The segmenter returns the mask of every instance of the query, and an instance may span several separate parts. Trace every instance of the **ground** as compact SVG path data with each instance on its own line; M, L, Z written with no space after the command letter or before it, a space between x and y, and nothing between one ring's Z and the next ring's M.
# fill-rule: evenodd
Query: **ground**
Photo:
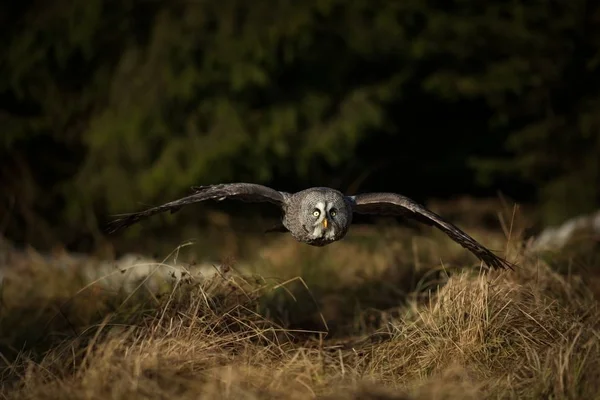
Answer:
M1 397L7 399L184 399L211 398L256 399L439 399L525 398L586 399L600 398L600 322L596 292L589 282L598 263L587 246L584 255L565 252L549 256L529 252L518 231L504 224L505 230L468 226L471 234L517 265L514 271L487 271L469 253L432 229L419 232L394 226L357 229L347 240L324 248L312 248L279 235L256 251L256 259L241 261L228 260L215 265L215 274L180 276L150 287L141 282L132 290L109 290L100 279L89 282L83 265L60 269L48 267L46 260L31 252L3 276L0 318Z

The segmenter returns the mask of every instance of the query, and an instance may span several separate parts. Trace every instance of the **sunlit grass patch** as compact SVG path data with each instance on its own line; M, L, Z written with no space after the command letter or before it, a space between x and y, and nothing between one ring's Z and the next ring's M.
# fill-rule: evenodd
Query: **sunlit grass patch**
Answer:
M582 276L557 273L540 259L518 253L519 245L510 248L516 271L483 271L474 262L461 267L462 255L436 239L421 238L425 245L415 247L410 236L392 235L380 243L346 242L317 251L282 240L265 248L249 269L222 262L211 276L181 275L151 289L141 284L136 291L108 291L84 280L79 269L49 270L39 260L22 265L17 276L9 274L3 285L3 304L0 316L3 361L1 395L10 399L172 399L222 398L241 399L269 399L346 398L363 399L596 398L600 393L600 316L596 302ZM32 346L30 335L44 340ZM436 258L439 250L444 262Z

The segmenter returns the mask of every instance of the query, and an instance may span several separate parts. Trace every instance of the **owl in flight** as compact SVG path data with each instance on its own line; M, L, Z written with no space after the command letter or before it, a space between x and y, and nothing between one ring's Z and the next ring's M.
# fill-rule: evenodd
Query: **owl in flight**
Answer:
M280 207L283 213L281 224L276 230L290 233L297 241L315 246L324 246L344 238L350 227L354 213L399 216L437 227L453 240L468 250L490 267L497 269L512 268L512 264L494 254L456 226L446 221L440 216L408 198L394 193L368 193L348 196L335 189L324 187L313 187L294 193L282 192L262 185L249 183L230 183L196 187L192 188L193 194L177 200L139 212L126 215L108 224L107 231L112 233L129 226L147 217L166 211L175 212L185 205L208 200L220 201L230 199L248 202L268 202Z

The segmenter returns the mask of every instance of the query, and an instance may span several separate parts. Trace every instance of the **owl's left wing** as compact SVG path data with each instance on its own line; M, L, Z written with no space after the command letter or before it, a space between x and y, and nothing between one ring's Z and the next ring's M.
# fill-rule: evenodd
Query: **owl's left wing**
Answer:
M419 221L428 225L435 226L446 234L453 240L468 250L489 266L496 269L504 269L508 268L513 269L513 265L509 262L497 256L459 228L444 219L440 216L407 197L393 193L367 193L349 197L353 206L353 211L360 214L372 214L401 216Z
M219 201L227 199L238 200L248 202L268 202L277 205L283 209L289 196L289 193L278 191L269 187L257 184L247 183L231 183L229 184L218 184L214 185L193 187L193 194L167 203L162 205L131 214L127 214L122 218L113 221L109 223L106 229L107 233L113 233L119 230L127 227L143 219L158 213L169 211L173 213L177 211L182 207L189 204L210 200L215 200Z

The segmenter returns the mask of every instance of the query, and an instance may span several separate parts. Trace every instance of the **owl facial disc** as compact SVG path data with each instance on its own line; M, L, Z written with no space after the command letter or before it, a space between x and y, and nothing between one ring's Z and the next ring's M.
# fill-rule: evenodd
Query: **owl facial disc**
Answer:
M315 208L313 215L315 218L313 233L313 238L325 238L330 239L334 237L335 233L335 226L331 220L333 217L330 213L332 206L334 205L328 202L320 201L316 203Z

